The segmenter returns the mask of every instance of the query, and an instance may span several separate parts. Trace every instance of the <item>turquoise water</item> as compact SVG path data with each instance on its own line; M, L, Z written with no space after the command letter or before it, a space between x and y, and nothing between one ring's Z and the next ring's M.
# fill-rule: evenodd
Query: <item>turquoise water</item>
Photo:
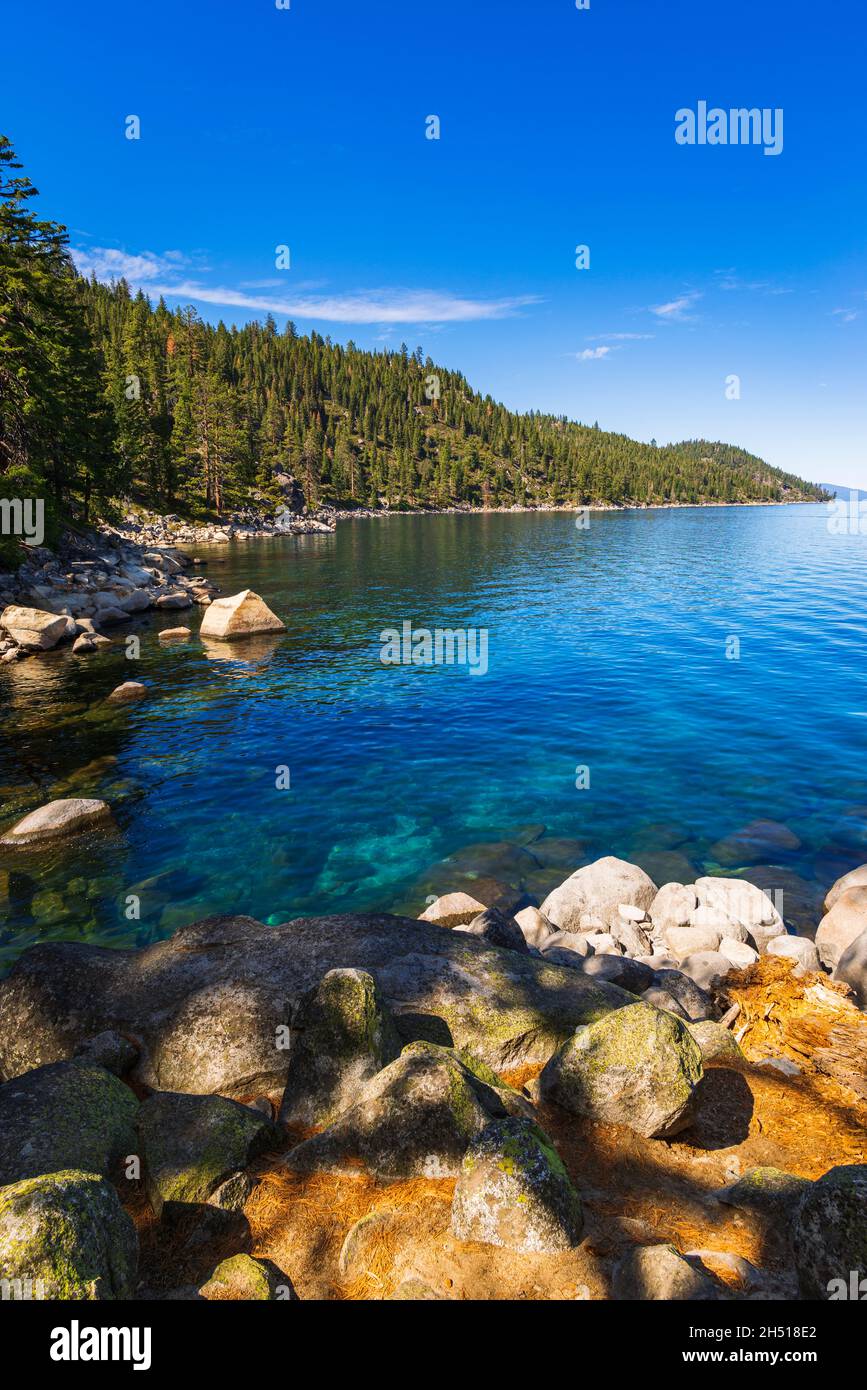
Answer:
M0 965L33 940L76 937L115 945L153 940L208 912L238 912L276 921L312 912L400 907L418 912L428 895L482 875L537 898L579 864L605 852L636 859L659 881L710 871L741 872L784 893L786 918L809 930L830 881L867 857L867 664L865 660L865 537L830 535L823 506L602 513L583 531L568 514L404 517L342 523L334 536L298 537L211 549L208 573L228 592L252 586L287 623L286 635L241 646L203 645L195 634L186 645L160 645L156 633L187 615L140 621L141 658L126 660L122 642L106 656L74 659L68 650L0 669L2 826L54 795L103 795L114 805L119 833L47 855L0 854L5 903ZM489 670L481 676L458 666L385 666L380 660L380 632L408 620L416 627L486 628ZM101 704L105 695L125 678L149 686L147 701L115 710ZM589 787L575 787L579 767L589 769ZM128 916L130 893L140 899L140 917Z

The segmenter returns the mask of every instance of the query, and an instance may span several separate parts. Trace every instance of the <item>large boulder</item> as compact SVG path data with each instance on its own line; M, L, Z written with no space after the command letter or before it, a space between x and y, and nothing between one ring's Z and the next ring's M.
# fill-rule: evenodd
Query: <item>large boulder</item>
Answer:
M154 1212L159 1217L167 1203L175 1210L181 1205L206 1204L225 1181L243 1172L253 1158L278 1140L278 1131L261 1112L223 1096L157 1093L142 1103L138 1117L138 1131L146 1188ZM242 1205L250 1189L243 1181L232 1184L230 1199L220 1199L220 1205Z
M540 911L559 930L575 932L585 929L581 921L582 916L597 918L608 928L620 925L619 907L628 904L648 911L657 894L656 886L646 873L637 865L609 856L600 859L576 871L543 901Z
M767 954L791 959L797 962L797 973L814 972L820 970L820 960L817 948L813 941L803 937L787 934L768 941L766 949Z
M785 932L785 927L781 917L769 895L753 884L739 878L705 877L696 880L694 887L700 906L716 909L732 922L739 922L746 928L752 943L762 954L769 940Z
M361 1091L357 1103L321 1133L292 1149L284 1158L288 1167L301 1171L357 1172L359 1166L384 1178L423 1176L434 1178L456 1176L468 1145L480 1136L492 1118L505 1118L507 1113L497 1090L483 1081L451 1050L420 1041L405 1048L400 1057L373 1077Z
M258 634L282 632L286 625L272 612L258 595L248 589L236 594L215 599L206 610L201 623L200 632L201 637L232 640Z
M843 875L835 881L824 900L825 913L830 912L839 898L851 888L862 887L867 887L867 864L863 864Z
M580 1026L544 1067L540 1077L541 1095L575 1114L585 1115L599 1122L624 1125L648 1137L669 1137L691 1123L695 1090L702 1076L701 1050L680 1019L645 1002L636 1002L588 1026Z
M846 984L851 988L860 1007L867 1008L867 927L849 945L842 953L833 972L833 979Z
M849 888L839 896L830 910L823 918L816 932L815 943L822 963L832 971L844 953L856 938L867 929L867 886Z
M725 1292L721 1285L708 1275L696 1269L671 1245L635 1246L615 1265L612 1294L617 1301L712 1301L724 1297Z
M0 1280L11 1281L14 1290L18 1280L35 1291L32 1296L55 1300L99 1300L132 1298L138 1259L138 1243L134 1225L123 1209L113 1185L91 1172L68 1170L43 1175L0 1188Z
M70 1168L106 1175L114 1162L136 1151L134 1123L139 1104L129 1088L104 1068L80 1062L61 1062L38 1068L0 1086L0 1185Z
M25 847L36 846L72 837L97 828L107 828L114 824L109 806L103 801L92 799L71 798L53 801L28 814L0 839L0 845L7 847Z
M792 1240L800 1289L804 1298L827 1300L833 1291L833 1282L842 1279L848 1284L851 1271L856 1271L861 1279L867 1272L867 1165L836 1166L808 1188L795 1211L792 1230Z
M302 1005L328 971L337 967L369 970L394 1017L403 1041L428 1038L469 1050L496 1069L544 1061L574 1029L630 1002L632 997L615 986L530 956L498 949L477 938L412 919L348 913L267 926L245 917L215 917L178 930L172 938L134 952L73 943L46 943L27 950L0 985L0 1073L8 1077L73 1054L83 1040L109 1028L136 1037L144 1048L137 1075L154 1089L231 1095L282 1094L291 1058L294 1026Z
M401 1045L392 1016L380 997L373 978L368 972L356 969L329 970L299 1015L297 1037L291 1054L287 1081L280 1112L281 1122L324 1127L355 1102L362 1086L400 1053Z
M516 1117L490 1123L464 1156L452 1204L451 1231L458 1239L501 1246L524 1253L555 1253L575 1247L581 1239L583 1218L580 1200L550 1139L535 1125Z
M125 704L137 702L147 696L147 687L140 682L128 681L116 687L106 698L108 703L117 704Z
M651 903L649 911L655 932L665 934L669 928L686 927L699 902L694 887L670 881L661 887Z
M18 645L28 650L50 650L66 635L68 620L66 616L31 608L14 605L5 606L0 617L0 625Z

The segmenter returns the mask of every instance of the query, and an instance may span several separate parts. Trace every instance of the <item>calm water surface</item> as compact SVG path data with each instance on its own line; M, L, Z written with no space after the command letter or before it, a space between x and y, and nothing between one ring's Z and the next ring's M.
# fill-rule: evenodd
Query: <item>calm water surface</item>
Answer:
M152 940L210 912L237 912L275 921L313 912L400 907L419 911L429 893L468 885L470 873L518 886L537 899L581 862L607 852L639 860L659 882L724 868L785 891L786 917L808 928L833 877L867 858L867 664L864 659L867 538L829 535L825 507L604 512L579 531L570 515L402 517L340 524L336 534L211 548L208 573L229 593L252 586L288 624L285 636L232 646L198 640L199 611L140 620L141 659L125 660L122 642L104 657L74 658L68 650L1 669L0 825L56 795L103 795L115 807L119 834L45 855L0 854L0 968L33 941L65 937L118 945ZM489 633L488 673L479 677L457 667L387 667L380 662L380 632L407 619L418 627L484 627ZM101 702L125 678L147 683L147 701L117 710ZM181 620L195 628L187 645L160 645L156 632ZM590 787L576 789L577 767L589 767ZM140 918L128 918L130 893L140 900ZM292 787L277 789L277 772L286 767Z

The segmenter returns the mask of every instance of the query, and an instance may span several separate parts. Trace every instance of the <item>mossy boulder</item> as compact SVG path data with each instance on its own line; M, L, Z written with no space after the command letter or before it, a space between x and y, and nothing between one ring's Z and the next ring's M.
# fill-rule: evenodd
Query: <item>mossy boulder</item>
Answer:
M68 1170L35 1177L0 1188L0 1280L31 1281L39 1296L53 1300L92 1300L125 1299L132 1296L137 1271L138 1243L133 1223L124 1211L113 1185L91 1172Z
M293 1292L291 1285L269 1262L259 1260L246 1254L238 1254L222 1261L199 1291L200 1296L207 1300L222 1301L273 1301L292 1298Z
M81 1062L62 1062L35 1069L0 1086L0 1185L72 1168L105 1175L117 1160L135 1152L134 1123L139 1103L130 1089L104 1068Z
M512 1118L490 1123L465 1154L452 1204L451 1229L456 1238L501 1246L524 1253L554 1253L570 1249L580 1242L583 1224L581 1202L549 1137L537 1126L522 1119Z
M806 1189L795 1212L792 1230L792 1241L799 1284L803 1298L829 1299L833 1282L840 1279L848 1281L853 1270L862 1278L867 1274L867 1164L834 1167Z
M757 1166L748 1170L735 1181L716 1193L717 1199L727 1205L758 1212L775 1218L791 1216L803 1196L814 1185L808 1180L771 1166Z
M384 1004L370 973L356 969L335 969L328 972L300 1012L280 1114L281 1121L323 1127L356 1102L360 1087L398 1055L402 1047L390 1012Z
M272 1123L259 1111L220 1096L196 1096L179 1093L157 1093L141 1105L138 1121L139 1144L148 1195L155 1213L160 1216L168 1203L174 1213L178 1205L205 1204L220 1190L218 1205L230 1209L234 1192L240 1205L250 1191L247 1183L227 1182L245 1168L257 1154L278 1141L278 1133Z
M323 1132L293 1148L284 1160L289 1167L302 1171L358 1172L359 1166L386 1178L417 1176L440 1177L457 1176L463 1156L471 1142L479 1137L492 1118L505 1118L507 1112L497 1091L471 1071L452 1049L418 1041L406 1047L398 1058L367 1082L356 1103Z
M551 1058L540 1075L540 1095L568 1110L601 1122L624 1125L648 1137L668 1137L685 1128L691 1121L695 1091L702 1076L701 1050L680 1018L639 1001L581 1028Z

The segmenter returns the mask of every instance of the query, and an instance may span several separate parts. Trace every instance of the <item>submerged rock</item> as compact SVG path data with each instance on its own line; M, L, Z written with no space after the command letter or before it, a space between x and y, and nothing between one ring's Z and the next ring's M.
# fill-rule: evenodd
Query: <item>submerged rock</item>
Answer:
M290 1151L284 1160L289 1167L301 1171L355 1172L360 1167L383 1177L394 1178L415 1176L442 1177L456 1175L467 1146L481 1134L492 1118L505 1118L506 1112L496 1090L479 1079L452 1050L425 1043L414 1043L363 1087L357 1103L328 1128Z
M0 845L8 847L27 847L47 843L81 834L96 828L104 828L114 824L109 806L103 800L72 798L53 801L27 815L0 839Z
M282 632L286 625L271 611L260 597L248 588L234 595L217 598L207 607L199 631L202 637L231 640L256 634Z
M469 1050L494 1068L544 1061L574 1029L630 1002L632 997L615 986L533 957L492 947L484 941L412 919L348 914L265 926L249 918L218 917L180 928L172 938L134 952L69 943L47 943L27 950L0 985L0 1071L8 1077L71 1054L87 1038L110 1027L134 1036L144 1044L139 1078L156 1089L245 1096L257 1093L280 1094L285 1085L291 1054L291 1027L300 1007L328 971L338 966L371 972L404 1040L427 1038Z
M580 1200L550 1139L536 1125L520 1119L513 1118L492 1122L469 1148L463 1160L452 1204L451 1231L458 1239L502 1246L524 1253L554 1253L575 1247L581 1239L583 1218Z
M79 1061L58 1063L41 1067L0 1085L0 1185L71 1168L105 1175L115 1161L135 1151L134 1123L139 1103L129 1088L103 1068Z
M142 1104L137 1121L145 1182L152 1208L158 1217L166 1204L205 1204L226 1179L244 1169L259 1153L278 1140L277 1130L260 1112L221 1096L204 1096L166 1092L153 1095ZM243 1204L249 1190L244 1183L234 1185L219 1203L224 1209Z
M118 704L124 704L136 702L146 697L148 688L140 682L128 681L115 688L107 698L107 703Z
M39 1176L0 1188L0 1280L31 1282L49 1300L92 1300L127 1299L133 1296L138 1256L138 1241L133 1223L124 1211L112 1184L91 1172L68 1170Z
M608 927L619 926L622 920L619 911L621 905L632 905L645 910L649 909L657 894L656 886L646 873L636 865L608 855L578 870L546 897L540 909L553 925L562 930L574 932L582 930L581 917L587 913L597 918Z
M356 1102L361 1087L400 1053L401 1045L391 1014L381 999L371 974L357 969L336 969L328 972L310 999L303 1007L297 1022L298 1034L290 1056L288 1076L280 1113L281 1122L323 1127Z
M540 1090L544 1099L554 1101L568 1110L601 1122L627 1126L648 1137L669 1137L690 1124L695 1090L702 1076L700 1048L681 1020L644 1002L637 1002L582 1028L552 1056L540 1075Z

